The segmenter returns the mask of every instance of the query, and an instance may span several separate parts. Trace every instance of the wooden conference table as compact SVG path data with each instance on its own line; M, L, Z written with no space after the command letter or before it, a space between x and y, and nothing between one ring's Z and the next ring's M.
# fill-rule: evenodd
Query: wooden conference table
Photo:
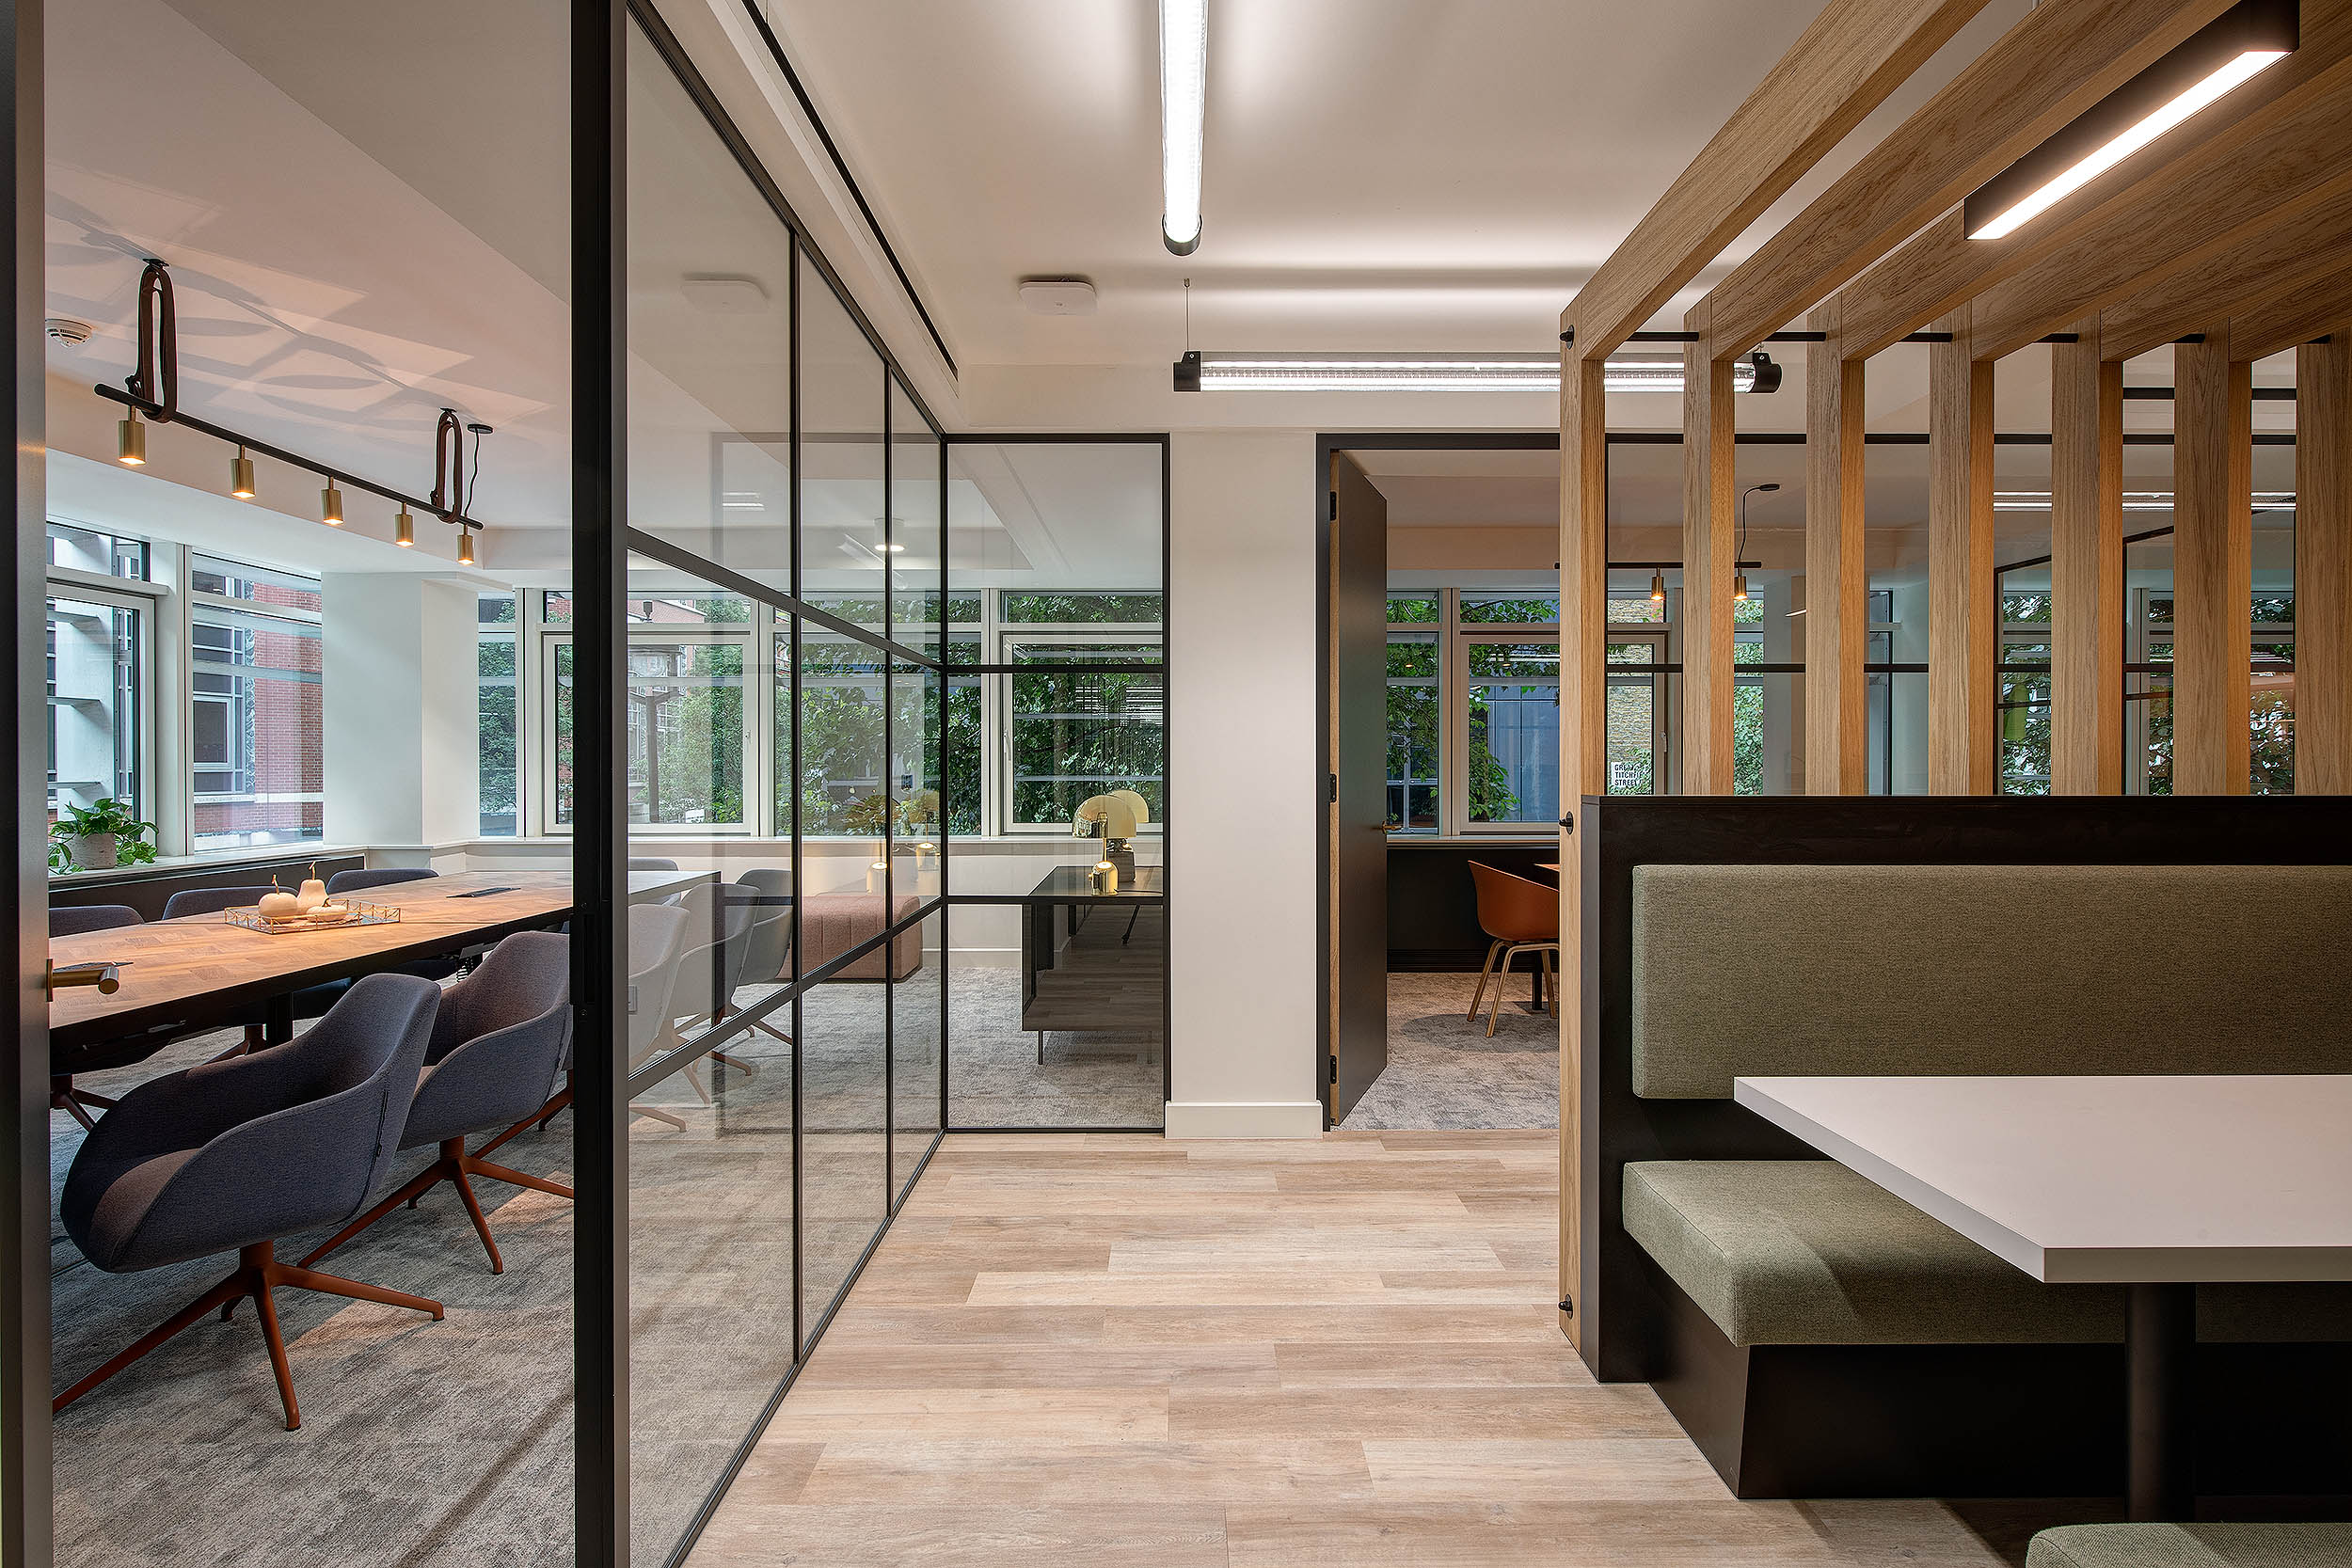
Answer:
M2122 1284L2126 1287L2128 1512L2132 1521L2193 1517L2192 1442L2176 1418L2191 1408L2197 1282L2352 1281L2352 1076L1904 1077L1738 1077L1734 1099L2042 1282Z
M466 872L350 894L358 902L401 909L400 922L277 936L232 925L216 913L53 938L48 948L56 965L119 964L119 989L107 995L92 985L59 989L50 1002L50 1037L52 1051L103 1044L171 1025L197 1027L230 1022L258 1006L279 1005L302 989L444 955L567 919L572 908L571 879L567 872ZM628 872L630 902L660 900L710 879L708 872ZM271 1018L269 1038L281 1039L291 1028L291 1012Z

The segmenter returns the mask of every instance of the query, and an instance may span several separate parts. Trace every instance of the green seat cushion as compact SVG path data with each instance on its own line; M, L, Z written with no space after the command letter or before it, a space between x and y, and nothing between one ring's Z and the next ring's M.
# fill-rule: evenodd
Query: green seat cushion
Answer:
M2026 1568L2342 1568L2352 1563L2352 1524L2131 1524L2070 1526L2042 1530L2031 1538Z
M1627 1230L1735 1344L2051 1343L2121 1340L2122 1292L2114 1287L2045 1286L1835 1161L1698 1161L1629 1164L1625 1168L1622 1212Z

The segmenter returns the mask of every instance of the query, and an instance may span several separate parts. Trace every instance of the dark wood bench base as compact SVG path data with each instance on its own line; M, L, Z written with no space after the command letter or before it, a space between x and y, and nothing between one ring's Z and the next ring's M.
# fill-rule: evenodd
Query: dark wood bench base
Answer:
M1646 1347L1647 1380L1737 1497L1747 1498L1851 1497L2117 1497L2124 1490L2123 1355L2122 1345L1733 1345L1692 1300L1645 1257L1645 1321L1656 1327ZM2231 1344L2200 1346L2197 1480L2202 1497L2266 1501L2289 1515L2309 1513L2313 1501L2352 1496L2352 1344Z

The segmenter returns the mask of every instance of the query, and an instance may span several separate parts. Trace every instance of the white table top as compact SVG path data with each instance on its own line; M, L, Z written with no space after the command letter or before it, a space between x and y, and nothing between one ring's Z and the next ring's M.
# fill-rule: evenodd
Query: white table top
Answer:
M2248 1076L2039 1077L1739 1077L1735 1100L2045 1283L2352 1280L2352 1076Z

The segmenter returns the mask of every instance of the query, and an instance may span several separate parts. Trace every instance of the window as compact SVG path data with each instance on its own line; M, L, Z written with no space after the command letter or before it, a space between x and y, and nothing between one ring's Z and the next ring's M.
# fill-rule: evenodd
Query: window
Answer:
M514 594L482 594L478 599L478 704L480 831L484 836L513 836L520 832L518 760L517 595Z
M2127 665L2126 722L2130 748L2126 784L2129 793L2172 794L2172 673L2174 624L2171 590L2162 587L2135 589L2130 632L2133 646ZM2249 793L2291 795L2294 791L2294 594L2258 590L2251 601Z
M1387 647L1388 780L1387 784L1387 823L1391 831L1433 832L1439 829L1440 710L1439 638L1437 632L1403 633L1391 632ZM1392 602L1391 621L1397 619Z
M1466 820L1470 827L1538 824L1549 828L1559 817L1559 650L1556 631L1548 637L1510 640L1465 639L1467 720Z
M323 831L322 589L317 578L196 555L190 569L193 844L198 850L318 840Z
M52 567L142 581L149 578L149 548L147 541L96 531L75 526L53 522L47 525L47 563Z
M145 687L144 611L133 602L92 594L69 597L52 594L46 605L47 781L49 816L54 822L70 807L87 808L103 798L125 801L141 819L150 815L141 785L143 703Z
M1999 792L2010 795L2048 795L2051 790L2051 598L2046 589L2002 594L2000 600L2001 641L1997 697Z
M1007 641L1006 657L1010 664L1045 667L1009 675L1009 826L1016 831L1038 827L1068 829L1077 806L1092 796L1126 787L1141 794L1150 808L1152 829L1164 824L1165 690L1158 643L1064 637ZM1135 665L1137 669L1055 669L1051 665Z

